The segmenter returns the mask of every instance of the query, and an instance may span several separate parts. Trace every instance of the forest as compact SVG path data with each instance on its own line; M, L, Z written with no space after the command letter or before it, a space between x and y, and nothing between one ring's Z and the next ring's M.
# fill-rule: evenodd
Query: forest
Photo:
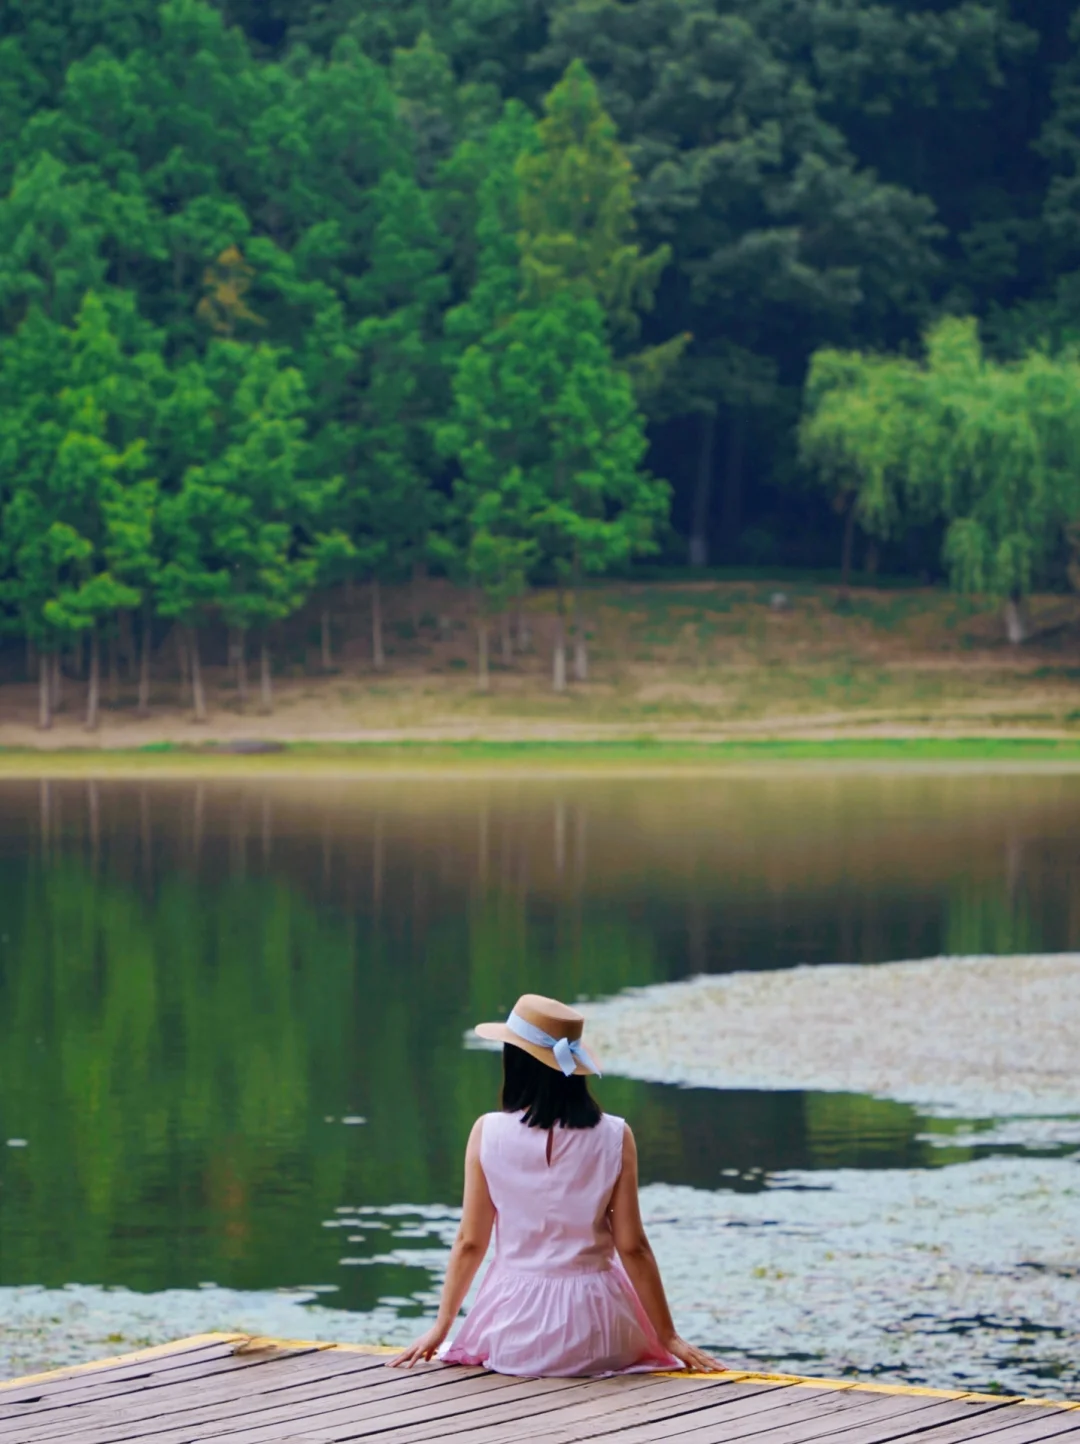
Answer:
M470 592L482 686L490 640L535 584L557 590L553 686L564 689L583 581L648 566L837 569L908 577L999 600L1011 642L1024 639L1027 594L1080 585L1080 6L1057 0L296 0L0 0L0 612L5 672L38 680L40 726L50 726L65 657L88 675L87 726L96 726L103 647L122 652L149 707L153 650L169 635L197 717L204 716L202 637L222 634L243 697L250 655L269 703L276 628L342 587L369 589L375 668L381 665L381 587L433 571Z

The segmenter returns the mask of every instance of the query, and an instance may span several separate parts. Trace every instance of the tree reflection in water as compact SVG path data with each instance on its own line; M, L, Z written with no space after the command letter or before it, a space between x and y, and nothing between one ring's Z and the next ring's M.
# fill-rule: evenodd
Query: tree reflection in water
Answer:
M1080 792L1070 779L818 777L708 781L249 783L40 782L3 784L0 796L0 1135L27 1139L26 1149L0 1149L0 1284L110 1283L149 1290L214 1282L241 1290L335 1283L340 1307L373 1308L387 1279L378 1269L340 1268L341 1239L321 1225L342 1206L455 1202L468 1124L495 1100L497 1066L461 1043L470 1022L502 1014L520 992L536 988L571 1000L709 970L1074 946L1080 941L1075 838ZM601 1099L636 1124L646 1180L746 1190L782 1168L915 1166L963 1156L919 1142L920 1121L904 1106L855 1097L681 1090L604 1079Z

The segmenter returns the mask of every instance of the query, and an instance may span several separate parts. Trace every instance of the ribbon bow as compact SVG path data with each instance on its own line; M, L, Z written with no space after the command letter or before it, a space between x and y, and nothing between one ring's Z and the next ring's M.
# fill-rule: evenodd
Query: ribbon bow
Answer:
M556 1038L528 1022L512 1011L507 1020L507 1027L524 1041L553 1051L555 1060L563 1074L568 1077L574 1074L577 1064L581 1063L587 1070L598 1077L602 1076L596 1064L580 1041L566 1038Z

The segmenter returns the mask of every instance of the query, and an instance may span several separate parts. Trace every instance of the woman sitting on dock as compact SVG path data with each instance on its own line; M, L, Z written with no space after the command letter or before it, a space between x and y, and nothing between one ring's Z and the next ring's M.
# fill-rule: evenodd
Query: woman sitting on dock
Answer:
M634 1135L622 1119L604 1113L589 1092L586 1076L600 1071L582 1043L583 1016L553 999L524 994L504 1024L481 1024L477 1035L503 1044L502 1111L483 1115L473 1126L466 1150L462 1221L452 1249L436 1324L392 1362L407 1366L438 1356L443 1362L482 1366L501 1373L536 1376L571 1376L679 1368L710 1371L724 1367L676 1334L655 1259L644 1230L639 1209L637 1159ZM493 1226L496 1232L495 1255L461 1331L447 1348L443 1345L488 1248Z

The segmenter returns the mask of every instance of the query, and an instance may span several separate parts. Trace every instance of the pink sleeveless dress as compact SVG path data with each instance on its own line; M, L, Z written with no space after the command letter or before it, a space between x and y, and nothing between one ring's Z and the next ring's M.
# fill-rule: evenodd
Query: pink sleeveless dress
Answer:
M606 1114L594 1129L554 1129L550 1165L547 1159L548 1131L522 1125L521 1114L491 1113L484 1116L479 1158L496 1212L494 1257L461 1330L440 1355L444 1362L483 1366L500 1373L534 1376L576 1376L683 1367L662 1346L616 1254L608 1212L613 1190L621 1169L624 1121Z

